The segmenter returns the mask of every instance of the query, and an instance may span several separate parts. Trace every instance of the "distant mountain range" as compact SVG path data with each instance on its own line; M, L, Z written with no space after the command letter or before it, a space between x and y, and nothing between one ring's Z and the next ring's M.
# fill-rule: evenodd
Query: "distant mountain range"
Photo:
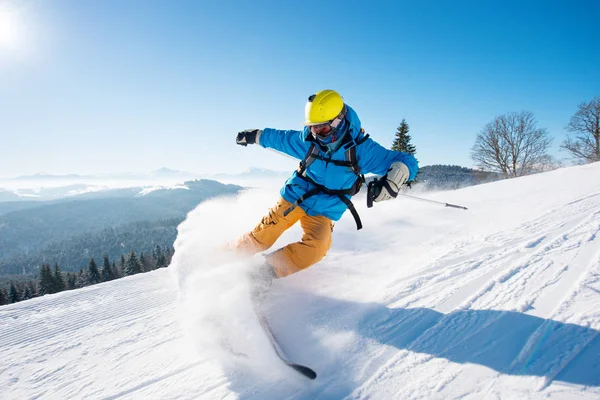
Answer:
M220 174L210 175L211 179L220 180L224 180L239 179L243 180L262 179L284 178L290 175L292 171L277 171L266 169L251 167L241 173L235 174Z
M0 179L0 184L3 180L8 181L37 181L41 182L50 181L76 181L81 182L115 180L143 180L175 179L181 181L198 179L235 178L271 178L289 174L289 171L277 171L261 168L251 167L240 173L234 173L200 174L166 168L162 168L148 173L130 172L123 172L106 174L90 175L69 174L61 175L41 173L29 175L25 175L12 178Z
M149 190L141 187L118 189L87 193L51 201L25 201L0 203L0 274L36 273L42 263L59 263L64 270L75 270L85 266L92 256L98 260L107 253L113 260L122 254L132 251L149 251L157 244L170 247L175 239L177 226L193 208L205 200L218 196L234 195L244 188L236 185L227 185L211 180L188 181L179 186Z
M186 180L201 178L201 175L184 171L174 170L167 168L162 168L148 173L130 172L124 172L104 174L94 175L87 175L71 174L61 175L41 173L30 175L26 175L5 179L8 181L38 181L42 182L47 181L83 181L106 180L152 180L164 178L172 178Z
M253 180L263 180L277 178L284 178L291 173L251 167L241 173L233 174L219 174L203 175L182 171L163 168L147 173L131 173L127 172L101 175L80 175L76 174L60 175L42 173L22 176L0 180L0 202L41 201L54 200L86 194L105 192L112 192L99 195L103 197L115 195L114 190L131 187L138 187L140 192L144 189L149 192L159 188L172 188L185 182L201 179L206 179L244 184Z

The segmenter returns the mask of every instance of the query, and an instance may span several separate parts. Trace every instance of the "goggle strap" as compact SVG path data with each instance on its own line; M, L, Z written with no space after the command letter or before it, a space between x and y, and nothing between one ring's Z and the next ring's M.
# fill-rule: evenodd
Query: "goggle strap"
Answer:
M333 129L337 129L337 128L344 119L346 115L347 111L347 108L345 104L342 110L338 116L332 120L330 124Z

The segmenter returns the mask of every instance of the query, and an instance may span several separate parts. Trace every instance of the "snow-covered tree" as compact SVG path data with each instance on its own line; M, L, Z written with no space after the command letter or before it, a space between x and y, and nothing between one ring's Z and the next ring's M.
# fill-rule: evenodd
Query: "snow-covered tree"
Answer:
M119 275L124 275L125 266L126 262L125 257L122 253L121 255L119 265L119 271L120 271Z
M578 106L578 111L572 116L566 129L570 132L575 134L575 138L568 136L560 147L566 150L579 161L585 163L600 161L600 97L596 97L588 103L584 102Z
M55 264L54 269L54 274L53 279L54 277L54 283L56 292L64 291L66 289L66 285L62 273L58 264Z
M121 277L122 275L122 270L120 270L117 266L115 262L112 263L112 268L114 279L117 279Z
M108 255L104 255L103 258L101 273L101 277L103 282L109 281L114 279L115 278L113 270L109 261L109 259Z
M145 256L143 252L141 252L139 259L140 264L142 272L147 272L152 270L152 267L149 259Z
M87 277L88 274L83 270L85 269L80 269L75 281L75 287L78 288L84 287L89 285L88 276Z
M124 276L127 276L137 274L141 272L141 266L139 261L135 253L135 252L132 251L129 255L125 264L125 268L123 272Z
M92 258L91 257L88 267L88 280L89 284L96 284L100 282L101 282L101 277L96 263L94 259Z
M155 260L156 268L162 268L167 266L165 255L160 245L158 243L154 248L153 252L153 256Z
M20 299L22 301L30 299L34 296L33 295L29 286L27 285L25 285L22 291Z
M66 286L67 290L71 290L76 288L77 286L77 278L74 274L68 273L67 272Z
M11 282L9 292L9 303L15 303L21 301L19 293L16 287L13 282Z
M40 269L39 287L38 292L41 295L56 293L56 285L54 277L50 268L50 264L43 264Z

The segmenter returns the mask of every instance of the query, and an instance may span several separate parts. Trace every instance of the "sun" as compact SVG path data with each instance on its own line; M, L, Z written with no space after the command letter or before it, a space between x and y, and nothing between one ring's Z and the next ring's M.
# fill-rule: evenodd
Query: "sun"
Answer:
M19 35L18 16L16 10L6 5L0 5L0 50L4 49L13 50L17 48L19 43Z

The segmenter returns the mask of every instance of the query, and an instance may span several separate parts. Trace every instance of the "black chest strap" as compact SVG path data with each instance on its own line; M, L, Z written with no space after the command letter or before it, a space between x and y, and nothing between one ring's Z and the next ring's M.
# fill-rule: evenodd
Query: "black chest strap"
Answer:
M335 160L320 155L320 150L316 143L312 143L303 161L301 161L297 172L299 177L313 185L314 187L305 193L290 207L284 211L284 216L286 216L305 200L315 195L322 193L337 196L348 208L355 220L358 230L362 229L362 223L358 214L353 204L347 195L353 196L359 192L365 180L361 172L356 155L356 146L366 141L369 135L367 134L358 140L348 139L343 145L345 152L345 161ZM313 162L317 159L342 167L350 168L357 177L357 179L350 189L330 189L316 182L305 173L307 169Z

